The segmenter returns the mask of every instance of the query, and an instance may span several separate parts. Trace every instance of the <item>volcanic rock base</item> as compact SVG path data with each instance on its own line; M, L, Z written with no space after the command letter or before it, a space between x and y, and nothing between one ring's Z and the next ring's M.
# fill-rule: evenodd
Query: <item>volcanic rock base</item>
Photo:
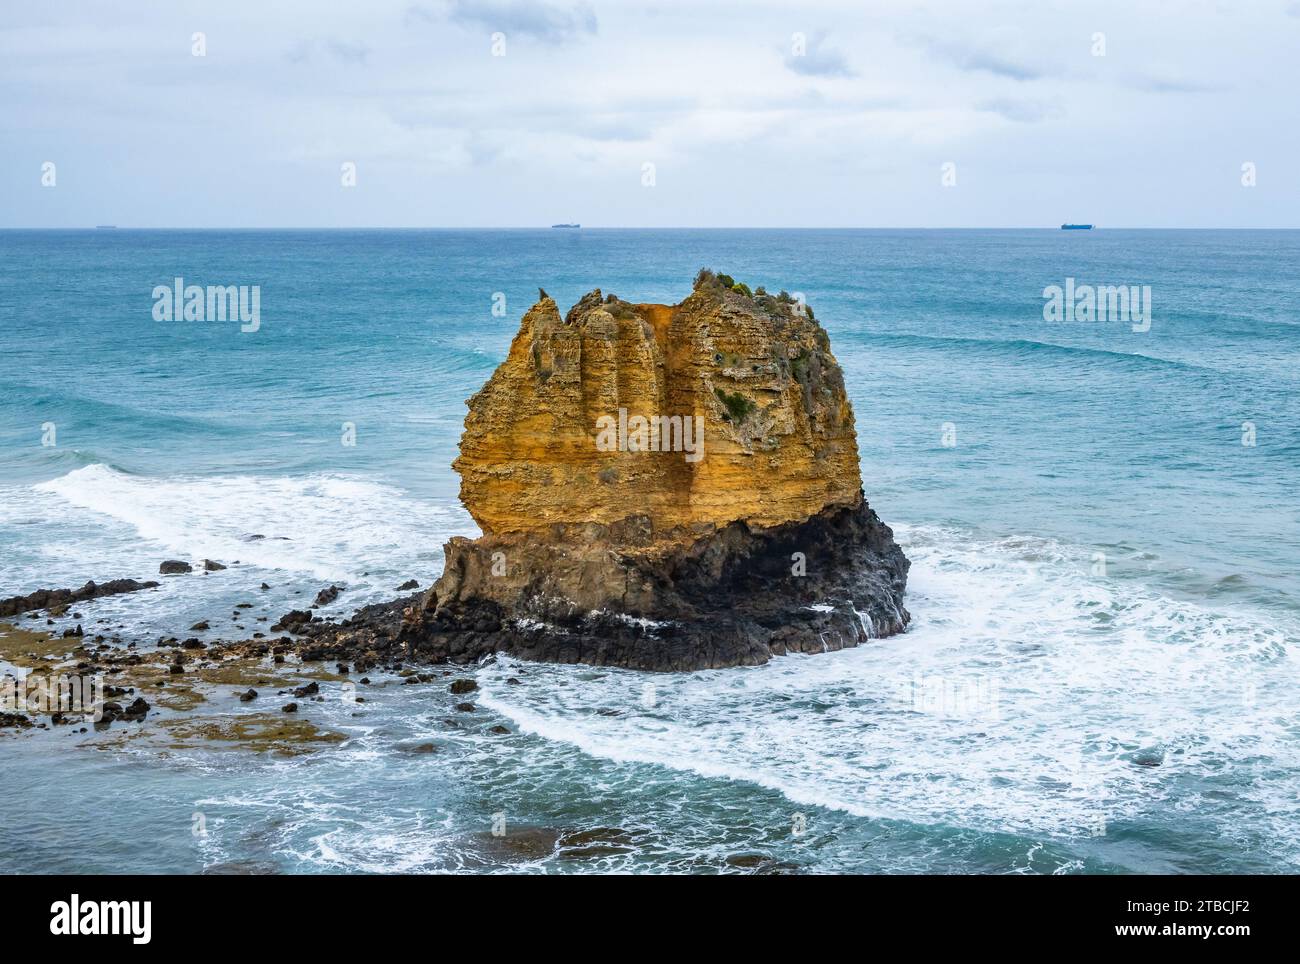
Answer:
M673 671L762 664L775 654L832 652L903 631L911 618L902 603L909 564L885 525L863 500L854 506L829 508L805 521L757 531L735 522L685 544L647 542L641 546L625 524L610 532L597 525L549 533L451 540L444 575L418 606L410 609L398 635L411 657L424 661L471 662L500 651L529 660Z

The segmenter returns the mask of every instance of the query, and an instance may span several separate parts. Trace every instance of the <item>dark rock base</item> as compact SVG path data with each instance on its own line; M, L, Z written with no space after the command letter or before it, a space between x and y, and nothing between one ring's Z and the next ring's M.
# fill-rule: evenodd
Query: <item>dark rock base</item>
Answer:
M657 671L683 671L765 663L772 655L836 651L904 631L911 617L902 604L909 564L889 529L863 501L855 506L828 509L806 521L756 532L739 522L705 535L683 548L636 551L602 548L601 533L586 531L587 539L526 537L455 539L448 544L446 572L418 607L409 608L396 637L410 659L467 663L498 652L537 661L614 666Z
M133 579L115 579L101 583L89 581L79 589L57 589L39 590L28 595L0 599L0 617L7 617L42 609L63 609L75 603L88 601L111 595L158 587L159 583L155 581L140 582Z

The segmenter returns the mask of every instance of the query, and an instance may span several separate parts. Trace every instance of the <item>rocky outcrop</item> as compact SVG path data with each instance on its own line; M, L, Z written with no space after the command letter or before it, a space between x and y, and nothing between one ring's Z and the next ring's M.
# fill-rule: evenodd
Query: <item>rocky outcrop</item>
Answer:
M46 609L60 611L77 602L84 602L113 595L157 587L159 583L155 581L140 582L133 579L115 579L100 583L89 581L79 589L55 589L39 590L25 596L15 596L0 600L0 617L13 616L24 612Z
M458 460L462 500L484 533L477 541L454 537L447 545L444 574L406 617L398 635L412 655L463 662L502 650L532 659L679 670L763 662L775 653L832 651L904 630L910 617L902 604L908 564L892 535L863 499L853 415L827 334L803 305L787 295L767 295L705 270L679 305L635 304L593 290L563 316L546 293L527 313L506 359L470 403Z
M527 312L506 359L470 403L459 457L452 465L462 476L461 499L485 533L536 531L555 524L618 524L633 516L645 517L660 535L699 525L723 526L738 521L760 528L805 519L827 507L857 504L861 489L853 414L825 330L792 298L747 296L706 277L680 305L630 304L596 290L583 297L562 320L555 301L545 295Z

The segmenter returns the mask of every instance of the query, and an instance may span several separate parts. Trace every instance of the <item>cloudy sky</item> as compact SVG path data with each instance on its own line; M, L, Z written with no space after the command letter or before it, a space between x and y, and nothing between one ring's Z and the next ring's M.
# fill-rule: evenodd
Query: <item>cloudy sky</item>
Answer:
M1300 0L930 0L744 2L600 0L339 0L335 2L7 2L0 11L0 226L532 226L572 220L591 226L1052 226L1071 219L1118 227L1300 227ZM356 164L356 187L341 185L344 163ZM44 163L55 162L55 187L41 186ZM1241 186L1246 163L1255 165L1257 187ZM195 33L204 34L205 56L194 56Z

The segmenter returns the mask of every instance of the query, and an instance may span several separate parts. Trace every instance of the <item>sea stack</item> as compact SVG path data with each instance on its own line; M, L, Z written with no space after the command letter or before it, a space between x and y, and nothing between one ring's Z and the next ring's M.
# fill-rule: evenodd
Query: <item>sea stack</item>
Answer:
M630 303L595 289L564 315L545 291L525 316L504 362L471 400L457 461L462 501L484 533L479 539L453 538L445 547L445 572L404 620L400 636L414 657L464 662L502 651L528 659L661 670L687 670L763 663L774 654L830 652L903 631L910 618L902 603L909 562L863 496L853 413L826 332L799 299L755 290L708 270L699 272L692 293L678 305Z

